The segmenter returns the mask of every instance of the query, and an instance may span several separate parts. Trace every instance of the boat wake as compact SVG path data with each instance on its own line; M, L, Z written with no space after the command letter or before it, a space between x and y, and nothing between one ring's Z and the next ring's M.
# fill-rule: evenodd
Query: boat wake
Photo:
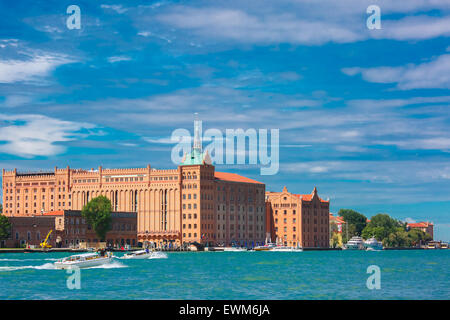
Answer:
M56 269L53 263L45 263L45 264L38 266L0 266L0 272L5 271L12 271L28 269L45 270L56 270Z
M55 258L51 258L35 259L14 259L2 258L0 261L10 261L14 262L27 261L56 261L60 259Z
M148 258L149 259L167 259L168 257L166 253L162 252L156 252L152 254L153 255Z

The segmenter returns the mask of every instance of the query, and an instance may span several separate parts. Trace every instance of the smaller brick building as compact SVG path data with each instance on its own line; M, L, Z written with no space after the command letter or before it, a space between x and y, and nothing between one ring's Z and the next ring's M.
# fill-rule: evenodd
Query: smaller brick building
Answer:
M433 223L427 222L419 222L417 223L408 223L407 226L410 229L418 229L426 233L428 233L434 240L434 227Z
M5 241L2 245L8 247L19 247L26 244L37 246L44 240L50 230L53 230L48 241L52 247L76 247L82 243L86 243L88 247L100 241L91 227L82 216L80 210L61 210L57 211L47 212L40 215L24 217L8 217L11 224L11 234L9 239ZM112 212L112 229L106 234L106 241L109 245L116 246L122 246L128 244L132 246L137 246L137 212Z

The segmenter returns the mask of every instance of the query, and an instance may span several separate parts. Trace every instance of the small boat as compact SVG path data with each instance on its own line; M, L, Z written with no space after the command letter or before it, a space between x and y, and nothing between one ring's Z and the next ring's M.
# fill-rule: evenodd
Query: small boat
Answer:
M97 266L111 263L114 257L109 251L104 255L97 253L88 253L70 256L62 259L55 262L54 265L57 269L69 269L75 266L80 268Z
M223 247L223 251L226 252L237 252L248 251L247 248L237 247Z
M299 247L280 246L279 246L276 246L272 248L268 251L275 252L303 252L303 249Z
M266 243L266 244L262 246L258 246L254 248L254 251L269 251L275 247L276 247L276 244L272 243Z
M362 238L358 236L354 236L344 245L343 249L350 250L360 250L364 249L364 242Z
M441 249L448 249L448 243L444 242L442 242L441 245Z
M436 241L430 241L429 243L428 241L427 248L428 249L436 249L440 248L440 244Z
M366 249L366 251L379 251L383 250L383 247L382 242L377 241L377 239L373 237L371 238L370 238L364 242L364 246Z
M157 253L154 253L156 252L143 250L139 250L129 253L125 254L122 258L123 259L146 259L150 258Z

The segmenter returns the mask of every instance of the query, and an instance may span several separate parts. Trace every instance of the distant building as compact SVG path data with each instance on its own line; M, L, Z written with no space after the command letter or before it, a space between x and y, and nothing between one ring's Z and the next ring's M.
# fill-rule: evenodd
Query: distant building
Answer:
M49 232L52 231L47 242L53 247L75 247L82 243L86 243L87 245L94 244L100 241L92 229L81 215L81 211L71 210L62 210L58 211L49 212L34 216L8 217L11 224L11 232L10 239L6 240L3 245L9 247L19 247L27 244L37 246L44 240ZM137 245L137 214L133 212L112 212L112 228L106 235L106 242L112 245L119 246L123 246L127 244L133 246Z
M343 218L339 216L335 216L331 213L329 214L330 232L330 246L335 246L342 247L343 245L343 240L342 236L343 228L346 223Z
M329 247L329 201L322 200L317 193L316 187L311 194L302 195L290 193L285 186L281 192L266 192L266 227L270 241L289 246L314 247Z
M426 233L428 233L434 240L434 227L433 223L427 222L420 222L416 223L409 223L407 224L407 228L412 229L418 229Z
M343 229L343 225L347 223L345 221L343 218L339 216L334 216L331 212L329 215L329 219L330 225L335 224L337 228L336 232L338 233L342 233Z

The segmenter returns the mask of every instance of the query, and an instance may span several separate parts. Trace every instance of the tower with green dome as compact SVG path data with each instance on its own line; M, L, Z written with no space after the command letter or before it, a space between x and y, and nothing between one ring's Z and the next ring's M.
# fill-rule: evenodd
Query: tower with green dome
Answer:
M197 119L199 114L195 113L194 128L194 142L193 147L190 153L184 155L181 165L202 165L206 164L211 165L212 163L211 157L209 156L208 152L202 152L202 142L201 138L202 130L202 121Z

